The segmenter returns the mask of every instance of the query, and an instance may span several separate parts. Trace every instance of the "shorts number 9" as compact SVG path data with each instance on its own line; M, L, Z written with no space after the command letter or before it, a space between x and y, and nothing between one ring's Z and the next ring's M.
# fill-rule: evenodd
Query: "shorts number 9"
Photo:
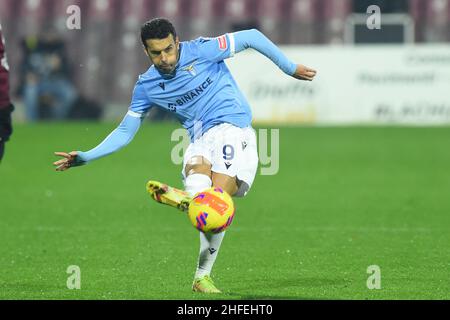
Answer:
M223 150L223 159L228 160L232 160L234 157L234 147L231 145L224 145Z

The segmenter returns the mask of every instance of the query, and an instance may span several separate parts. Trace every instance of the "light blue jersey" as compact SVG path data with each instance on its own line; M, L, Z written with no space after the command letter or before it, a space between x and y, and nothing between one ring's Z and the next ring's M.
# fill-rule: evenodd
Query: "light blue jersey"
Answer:
M161 73L153 66L145 73L140 76L135 87L131 104L130 110L139 114L146 113L151 107L159 107L175 114L185 129L187 129L192 140L194 140L194 123L198 122L195 134L199 136L213 126L223 123L230 123L239 127L246 127L251 124L252 116L250 106L238 87L229 70L223 60L234 55L234 35L230 34L214 39L200 38L192 41L180 43L180 57L174 75L170 76Z
M228 123L243 128L251 125L252 117L250 106L240 90L224 62L225 59L232 57L237 53L251 47L263 54L271 60L284 72L289 75L293 75L296 69L296 64L287 59L285 55L267 38L259 30L252 29L224 35L217 38L199 38L195 40L180 43L180 57L174 73L170 75L161 73L153 66L140 76L135 86L129 111L119 126L98 146L87 152L78 151L77 164L82 164L96 159L117 151L129 143L137 132L146 113L153 107L159 107L174 113L184 127L188 130L191 140L198 138L210 128L223 123Z

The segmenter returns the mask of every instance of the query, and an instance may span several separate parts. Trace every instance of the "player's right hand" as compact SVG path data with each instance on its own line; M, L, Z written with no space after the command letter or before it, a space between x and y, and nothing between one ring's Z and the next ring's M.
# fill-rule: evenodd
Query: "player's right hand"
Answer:
M301 80L312 81L316 75L317 73L317 71L315 70L300 64L298 64L295 72L292 76L297 79Z
M63 157L63 159L61 159L53 163L54 166L56 166L56 171L64 171L68 169L73 166L75 165L77 155L78 155L76 151L73 151L69 153L61 152L55 152L54 154L57 156Z

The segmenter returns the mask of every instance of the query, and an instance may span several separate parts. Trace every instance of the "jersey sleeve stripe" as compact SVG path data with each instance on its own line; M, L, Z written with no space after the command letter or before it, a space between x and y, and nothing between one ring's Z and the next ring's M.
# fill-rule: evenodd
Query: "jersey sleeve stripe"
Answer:
M127 113L127 115L137 118L141 118L145 116L145 114L136 112L131 110L130 109Z
M227 34L230 42L230 57L234 57L235 53L235 42L234 35L233 33L229 33Z

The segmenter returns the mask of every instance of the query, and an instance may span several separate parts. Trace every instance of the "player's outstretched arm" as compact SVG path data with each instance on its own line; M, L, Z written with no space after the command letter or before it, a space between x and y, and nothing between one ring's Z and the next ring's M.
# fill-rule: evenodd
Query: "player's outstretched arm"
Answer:
M55 152L55 155L63 158L53 163L56 168L56 171L64 171L72 167L80 166L88 163L92 161L108 155L117 151L129 144L137 132L141 124L144 115L129 111L120 124L106 139L96 147L86 152L78 151L73 151L68 153L64 152Z
M297 79L301 80L312 81L316 75L317 72L315 70L300 64L296 64L289 60L277 46L269 39L266 36L256 29L251 29L233 33L230 36L234 42L235 53L237 53L246 49L252 48L263 54L273 62L285 73Z

